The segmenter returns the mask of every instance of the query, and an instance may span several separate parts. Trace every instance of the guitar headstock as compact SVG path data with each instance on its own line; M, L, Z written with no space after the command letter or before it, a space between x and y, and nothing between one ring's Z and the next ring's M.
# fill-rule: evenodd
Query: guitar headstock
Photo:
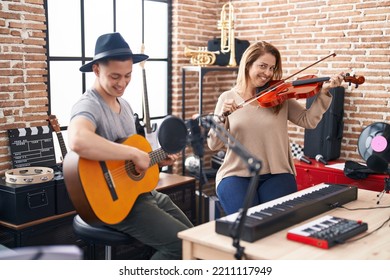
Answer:
M49 122L52 128L55 132L59 132L61 131L60 126L57 119L55 115L50 115L49 118Z
M356 88L360 85L364 83L365 81L365 80L364 76L360 76L352 75L352 76L348 73L346 73L344 77L344 81L349 83L350 86L352 83L355 84Z

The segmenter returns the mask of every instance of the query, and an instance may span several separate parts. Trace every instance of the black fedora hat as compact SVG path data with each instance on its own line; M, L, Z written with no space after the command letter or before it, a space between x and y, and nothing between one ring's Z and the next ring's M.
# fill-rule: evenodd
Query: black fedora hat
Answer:
M93 60L80 67L80 72L92 72L92 65L98 61L104 59L119 57L128 57L132 58L134 64L145 60L149 58L149 56L142 54L133 54L128 44L121 35L122 34L115 32L117 33L110 33L102 35L97 39L95 47L95 54Z

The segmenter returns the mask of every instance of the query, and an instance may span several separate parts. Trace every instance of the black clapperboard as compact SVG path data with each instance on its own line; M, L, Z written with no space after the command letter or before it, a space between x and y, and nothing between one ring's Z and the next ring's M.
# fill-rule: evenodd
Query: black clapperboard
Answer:
M28 128L12 129L8 130L13 168L18 168L32 166L52 167L56 165L56 160L51 127L47 126L39 126Z

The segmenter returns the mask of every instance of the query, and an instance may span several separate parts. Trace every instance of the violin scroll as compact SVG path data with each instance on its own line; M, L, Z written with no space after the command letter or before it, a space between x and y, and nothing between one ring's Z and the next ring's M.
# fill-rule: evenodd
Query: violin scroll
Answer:
M365 80L364 76L358 76L354 75L352 76L348 73L346 73L344 77L344 81L349 83L350 86L352 83L355 84L356 89L357 87L365 82Z

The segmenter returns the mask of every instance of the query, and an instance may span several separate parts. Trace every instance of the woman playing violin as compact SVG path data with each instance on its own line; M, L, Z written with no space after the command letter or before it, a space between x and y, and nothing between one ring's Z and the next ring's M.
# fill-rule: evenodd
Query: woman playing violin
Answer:
M236 84L231 90L224 92L219 96L214 113L219 116L230 113L222 122L231 135L262 163L256 195L252 205L260 204L297 191L297 186L295 177L296 173L290 147L288 131L288 121L304 128L312 129L316 127L331 104L332 98L329 89L340 86L343 79L342 73L331 77L328 82L323 84L321 89L311 107L307 109L294 99L289 99L278 105L268 108L261 106L256 98L246 106L241 105L244 101L249 100L268 87L270 82L282 79L282 63L280 53L276 47L266 42L258 42L251 45L244 53L240 62ZM216 179L217 195L226 214L230 214L236 212L242 207L251 177L247 166L237 154L228 148L223 162L217 173ZM210 149L214 151L224 148L225 144L216 135L211 129L207 141Z

